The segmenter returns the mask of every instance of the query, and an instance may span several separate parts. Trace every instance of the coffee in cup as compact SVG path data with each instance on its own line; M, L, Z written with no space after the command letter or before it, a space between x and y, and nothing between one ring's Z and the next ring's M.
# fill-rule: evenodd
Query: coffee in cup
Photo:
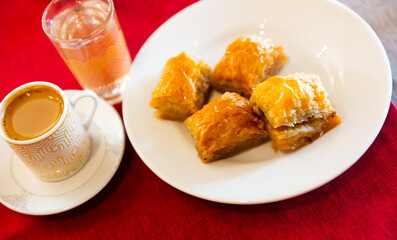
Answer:
M4 112L3 123L4 130L6 134L10 139L19 140L29 140L40 136L49 131L59 120L62 114L64 103L61 96L54 90L46 86L42 86L38 85L28 89L26 89L22 92L9 103Z

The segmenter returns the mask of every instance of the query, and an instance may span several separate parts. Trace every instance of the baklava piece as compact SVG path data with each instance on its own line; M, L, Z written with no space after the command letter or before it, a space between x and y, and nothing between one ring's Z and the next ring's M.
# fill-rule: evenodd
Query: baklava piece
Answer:
M216 89L222 92L227 91L237 92L248 98L250 97L255 86L278 72L288 60L288 58L285 54L282 46L273 44L270 40L262 38L258 36L241 36L228 46L224 55L220 62L215 66L213 75L211 81L211 85Z
M204 163L206 163L230 156L238 152L260 144L267 138L267 134L265 130L264 123L258 118L254 114L251 107L246 99L236 93L227 92L211 101L201 109L184 121L186 127L194 139L196 148L199 156Z
M192 56L188 56L184 51L181 54L168 60L165 66L159 83L153 92L152 95L150 106L157 109L156 117L163 119L176 120L182 121L200 109L203 105L207 97L209 89L209 80L212 72L209 66L199 59Z
M251 104L254 112L260 116L265 122L267 130L272 141L273 148L283 150L294 149L310 143L341 123L341 117L338 115L328 99L327 94L318 76L310 74L300 73L290 73L282 76L273 76L257 86L254 91L250 99Z

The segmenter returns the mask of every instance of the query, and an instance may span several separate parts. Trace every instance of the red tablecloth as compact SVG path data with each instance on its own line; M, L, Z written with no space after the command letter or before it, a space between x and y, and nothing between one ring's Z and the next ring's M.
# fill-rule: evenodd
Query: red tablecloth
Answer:
M146 167L127 140L125 153L119 169L109 184L96 196L82 205L65 213L49 216L29 216L14 212L0 204L0 239L130 239L325 239L397 239L397 233L397 108L391 103L389 113L383 128L373 144L357 163L339 177L322 187L306 194L287 200L274 203L249 206L240 206L215 203L199 199L178 191L161 180ZM0 1L0 100L15 87L27 82L41 80L55 83L64 89L79 89L80 87L44 33L41 28L41 15L49 1L24 0ZM183 8L194 2L194 0L115 0L115 7L133 58L151 33L167 19ZM115 106L121 115L121 105Z

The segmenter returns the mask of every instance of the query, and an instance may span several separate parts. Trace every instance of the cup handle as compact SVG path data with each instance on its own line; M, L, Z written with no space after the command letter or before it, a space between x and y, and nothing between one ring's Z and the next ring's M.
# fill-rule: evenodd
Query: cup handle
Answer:
M85 91L81 91L74 95L73 96L70 100L70 102L73 108L75 107L77 101L85 97L89 97L94 100L90 110L89 109L89 113L83 122L83 126L87 129L88 129L94 115L95 111L97 107L98 102L98 98L96 94L92 91L88 90L83 90Z

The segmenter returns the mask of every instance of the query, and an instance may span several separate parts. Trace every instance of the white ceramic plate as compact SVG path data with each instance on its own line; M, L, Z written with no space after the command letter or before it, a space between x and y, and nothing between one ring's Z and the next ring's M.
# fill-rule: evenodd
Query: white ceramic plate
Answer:
M389 63L383 46L374 32L356 13L336 1L320 0L213 0L199 2L181 11L160 27L146 42L136 57L132 66L123 105L123 115L127 133L136 151L148 167L163 180L178 189L192 195L205 199L224 203L243 204L265 203L288 198L307 192L324 184L338 176L355 163L371 144L380 130L387 114L391 97L391 73ZM331 102L343 119L343 123L313 143L294 152L282 152L274 153L269 142L229 158L209 164L201 163L193 142L182 123L160 120L154 117L155 110L149 107L151 93L157 84L166 60L184 51L200 57L213 67L221 58L227 45L243 34L257 34L262 35L282 45L290 59L279 74L284 74L295 71L319 74L330 96Z
M92 147L90 156L84 167L78 172L70 178L57 182L48 182L42 181L35 177L30 171L16 156L5 142L0 138L0 150L1 154L0 169L0 203L15 211L31 215L48 215L63 212L73 208L87 201L103 189L113 176L118 168L124 152L125 142L125 137L123 125L120 116L114 108L101 99L99 99L97 109L88 131L90 135L92 143ZM76 111L83 118L91 105L90 99L80 99L76 105ZM66 93L69 98L78 91L76 90L67 90Z

